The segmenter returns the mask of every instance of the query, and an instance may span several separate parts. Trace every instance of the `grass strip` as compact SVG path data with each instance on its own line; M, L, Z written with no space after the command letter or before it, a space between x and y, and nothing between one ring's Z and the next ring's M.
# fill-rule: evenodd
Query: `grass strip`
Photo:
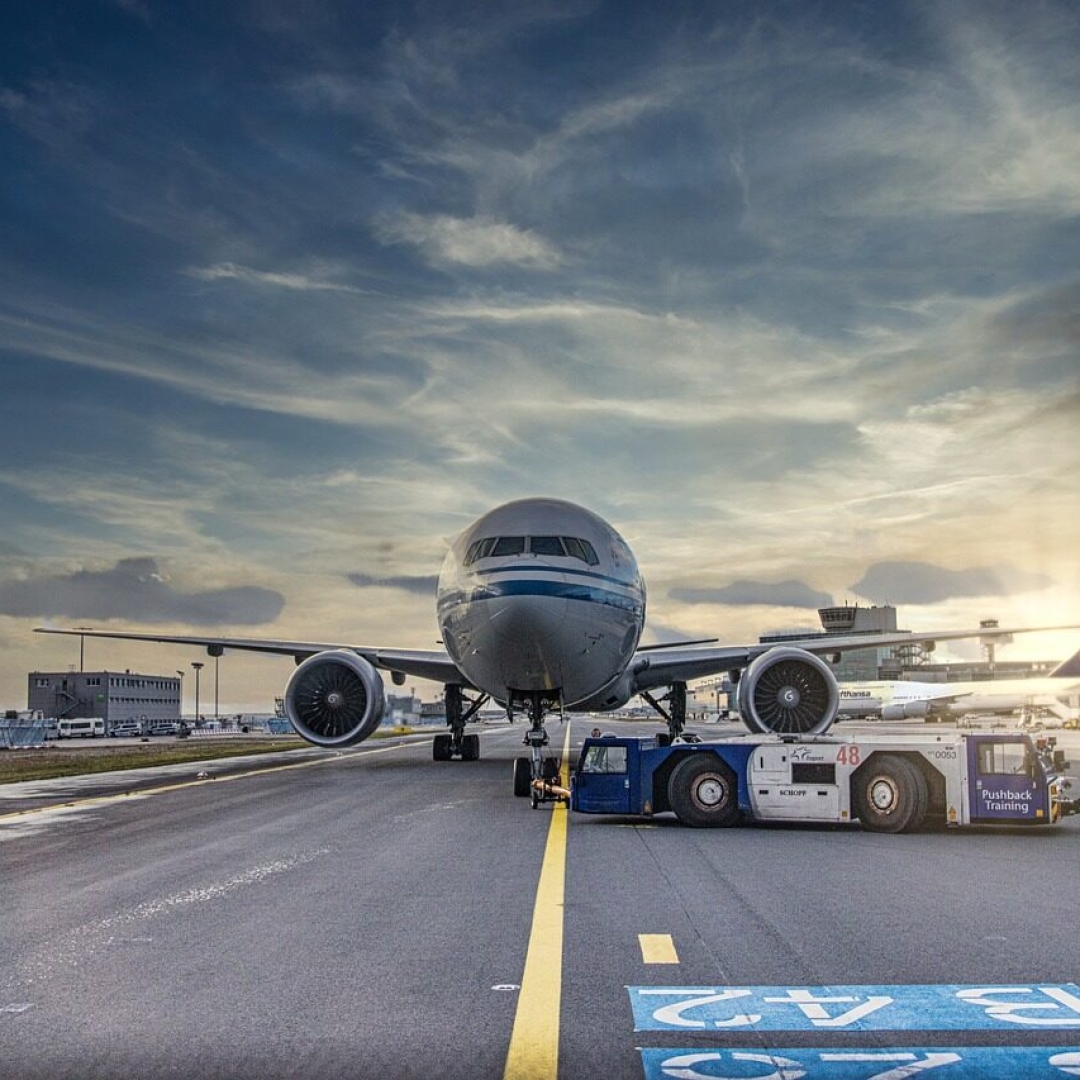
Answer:
M100 749L58 750L50 748L11 750L0 754L0 783L33 781L124 770L203 761L249 755L276 753L304 748L309 745L296 738L252 743L227 743L184 745L180 744L164 746L142 745Z
M209 740L195 739L162 744L146 743L118 746L81 746L77 748L59 748L54 743L44 747L0 751L0 783L42 780L107 772L304 749L312 746L297 736L252 740L243 735L233 739L218 737ZM388 738L412 733L413 729L404 726L374 733L372 739Z

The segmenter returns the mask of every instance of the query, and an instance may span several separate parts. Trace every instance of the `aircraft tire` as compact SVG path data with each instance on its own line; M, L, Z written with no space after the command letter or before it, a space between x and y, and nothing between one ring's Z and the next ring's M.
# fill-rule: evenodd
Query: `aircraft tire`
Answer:
M529 758L521 757L514 760L514 796L519 797L529 796L532 790L531 762Z
M925 820L929 799L929 792L925 777L917 766L905 758L888 754L875 756L853 779L852 801L856 815L865 829L876 832L895 833L917 829Z
M461 756L463 761L475 761L480 759L480 743L478 734L463 735L461 748L462 750Z
M669 779L668 790L669 804L681 822L694 827L730 827L739 820L737 779L729 767L712 754L694 754L687 757L676 766Z
M451 749L451 737L447 734L439 734L434 737L432 748L433 760L440 761L450 760L452 756Z

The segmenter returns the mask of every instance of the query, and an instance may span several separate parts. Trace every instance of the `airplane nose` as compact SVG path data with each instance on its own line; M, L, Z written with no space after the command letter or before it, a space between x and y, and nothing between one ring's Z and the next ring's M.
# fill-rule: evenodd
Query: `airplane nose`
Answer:
M500 637L508 637L519 642L537 641L542 642L561 634L566 617L568 604L566 600L550 596L520 595L511 595L500 598L492 607L491 616L492 628L497 631Z

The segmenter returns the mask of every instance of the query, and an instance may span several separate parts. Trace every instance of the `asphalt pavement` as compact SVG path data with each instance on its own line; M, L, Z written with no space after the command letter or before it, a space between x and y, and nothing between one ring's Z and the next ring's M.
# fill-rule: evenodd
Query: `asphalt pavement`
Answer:
M480 762L433 762L428 738L230 767L219 775L204 763L167 775L0 790L0 1077L488 1077L545 1075L537 1063L553 1039L558 1077L904 1076L938 1067L941 1076L1018 1075L1003 1046L1057 1060L1045 1075L1079 1075L1080 1056L1080 942L1076 930L1080 876L1080 817L1049 830L929 831L891 837L848 827L760 826L699 832L662 817L653 821L574 815L512 797L510 761L520 750L521 728L484 729ZM909 1018L898 1032L882 1025L910 987L921 987L922 1028ZM991 1047L997 1071L979 1075L953 1060L964 1047ZM777 1071L780 1051L833 1063ZM577 720L569 726L575 749L592 725ZM566 727L551 724L554 749L563 747ZM769 1009L794 1018L771 1030ZM959 992L961 1021L950 1019Z

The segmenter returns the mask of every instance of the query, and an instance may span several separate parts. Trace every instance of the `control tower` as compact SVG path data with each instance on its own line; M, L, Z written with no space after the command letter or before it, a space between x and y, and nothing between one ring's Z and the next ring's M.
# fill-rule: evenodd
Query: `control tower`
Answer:
M896 608L891 605L862 607L856 604L825 607L817 610L825 633L890 633L898 631Z

